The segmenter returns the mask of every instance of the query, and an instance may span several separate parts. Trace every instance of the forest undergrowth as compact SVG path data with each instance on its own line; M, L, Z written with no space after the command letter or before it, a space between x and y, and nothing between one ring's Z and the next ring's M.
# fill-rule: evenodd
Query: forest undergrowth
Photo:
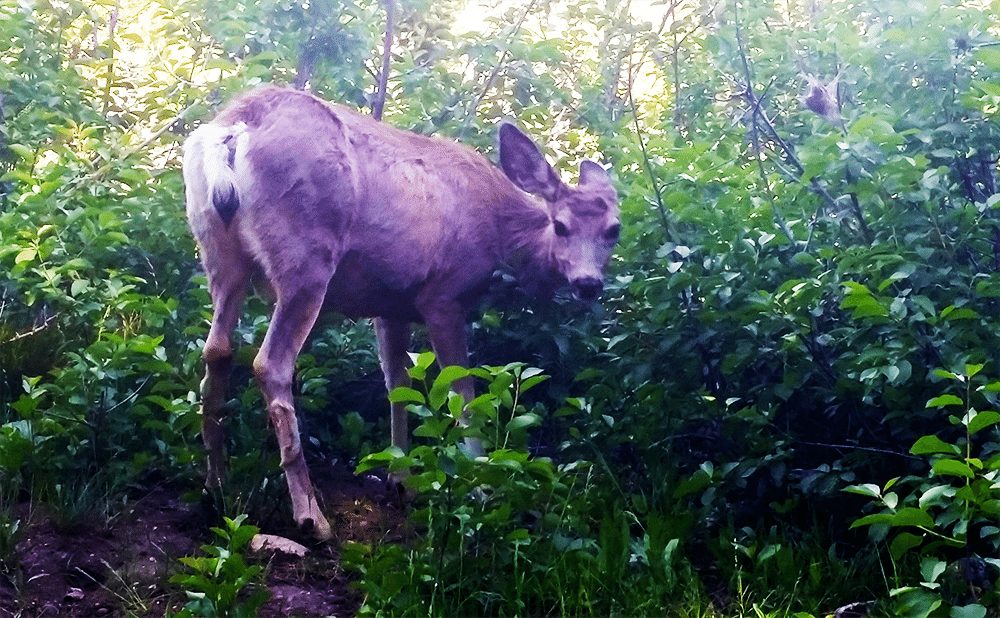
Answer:
M775 2L676 0L653 4L590 0L507 3L485 7L455 0L395 2L384 122L468 144L495 160L496 127L514 118L570 179L581 160L600 153L621 195L622 231L600 305L587 308L558 293L550 303L535 303L503 272L469 328L478 399L463 402L448 389L461 370L437 371L422 333L413 341L413 388L389 396L409 404L415 445L408 453L388 448L388 408L369 323L328 317L299 360L295 388L308 460L338 535L300 561L262 557L247 548L256 531L294 536L279 458L249 366L267 326L267 304L253 297L244 312L228 408L231 475L219 495L204 497L198 387L211 306L184 213L179 144L235 94L262 83L290 84L369 113L376 100L386 26L385 3L366 1L0 0L0 616L106 612L111 615L571 615L770 616L883 615L971 617L1000 616L1000 328L1000 228L996 174L1000 139L1000 5L996 1L802 0ZM283 606L297 589L317 600L311 608ZM461 446L471 432L488 448L478 459ZM405 501L384 478L404 474ZM39 592L40 572L54 582L51 594ZM467 406L470 425L455 422Z

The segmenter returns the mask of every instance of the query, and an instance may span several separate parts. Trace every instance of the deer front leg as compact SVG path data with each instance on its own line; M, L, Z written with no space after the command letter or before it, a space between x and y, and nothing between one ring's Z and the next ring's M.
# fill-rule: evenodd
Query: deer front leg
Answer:
M331 529L318 504L303 453L293 401L292 390L296 359L320 311L326 286L320 285L304 285L294 290L277 290L278 301L262 346L254 361L254 372L266 401L268 413L278 440L282 465L292 501L293 517L300 528L311 533L321 541L331 538Z
M409 385L410 381L407 372L407 348L411 333L409 324L383 318L377 318L374 323L380 361L388 393L395 388ZM405 451L408 447L409 435L405 404L392 402L390 415L391 425L391 444Z
M438 362L441 367L453 365L468 367L469 361L465 325L464 312L458 304L451 304L429 312L425 317L432 346ZM463 396L466 405L475 397L472 376L458 379L453 385L453 390ZM466 447L475 455L482 455L483 451L480 440L470 438L465 440ZM462 418L463 423L467 422L467 411Z

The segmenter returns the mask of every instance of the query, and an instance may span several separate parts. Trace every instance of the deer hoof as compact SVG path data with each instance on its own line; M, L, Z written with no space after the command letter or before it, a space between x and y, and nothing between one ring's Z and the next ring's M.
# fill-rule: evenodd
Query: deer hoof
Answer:
M385 480L385 486L387 497L405 502L413 498L415 494L405 484L406 479L410 476L405 472L393 472L388 475Z
M305 534L310 536L319 541L328 541L332 536L332 531L326 518L321 515L316 515L303 518L298 524L300 530Z
M209 522L213 522L220 519L219 500L219 490L216 488L214 489L207 486L202 489L198 503L198 511L205 521Z

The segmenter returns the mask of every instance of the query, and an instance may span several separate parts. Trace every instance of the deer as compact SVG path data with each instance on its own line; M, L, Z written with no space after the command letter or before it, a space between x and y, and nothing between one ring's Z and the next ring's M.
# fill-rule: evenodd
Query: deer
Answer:
M408 383L408 346L414 324L424 324L439 366L468 366L466 318L486 291L497 268L512 264L524 278L567 286L580 301L592 303L602 294L604 273L620 233L618 197L608 170L591 160L581 162L577 186L566 185L535 143L513 123L503 121L498 128L499 168L475 150L455 142L402 130L302 91L266 85L236 97L215 118L194 130L184 142L183 171L187 217L208 283L213 312L203 351L205 374L200 386L203 441L207 452L206 489L220 489L225 467L224 401L233 364L233 334L251 286L273 301L273 313L252 367L275 432L295 522L302 532L322 541L331 538L331 528L318 503L303 454L293 398L296 359L320 313L330 310L351 318L373 318L380 365L388 391ZM404 450L408 447L407 412L402 404L390 404L390 444ZM473 400L474 386L470 376L453 385L466 402Z

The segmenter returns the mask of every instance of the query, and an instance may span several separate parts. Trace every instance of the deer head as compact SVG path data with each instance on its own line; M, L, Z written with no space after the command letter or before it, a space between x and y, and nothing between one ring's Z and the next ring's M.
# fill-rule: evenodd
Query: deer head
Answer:
M544 252L544 257L561 278L571 284L575 297L588 302L596 301L603 289L603 273L619 236L620 226L616 191L607 172L594 161L584 161L580 166L579 182L574 188L563 183L532 140L512 124L503 123L499 132L500 165L506 175L518 188L543 200L549 217L545 228L537 231L536 252Z

